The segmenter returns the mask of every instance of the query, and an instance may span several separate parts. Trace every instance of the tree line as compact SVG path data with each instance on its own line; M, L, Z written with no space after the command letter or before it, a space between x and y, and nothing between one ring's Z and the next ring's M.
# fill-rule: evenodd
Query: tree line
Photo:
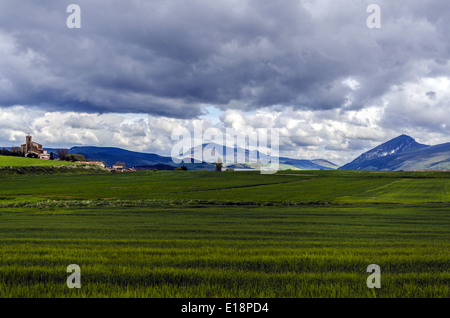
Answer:
M84 155L78 154L69 154L68 151L70 150L66 149L57 149L56 151L58 159L64 161L70 161L74 162L79 161L86 161Z
M12 156L23 157L24 155L22 153L20 148L18 147L12 147L11 150L4 148L0 150L0 155L5 156Z

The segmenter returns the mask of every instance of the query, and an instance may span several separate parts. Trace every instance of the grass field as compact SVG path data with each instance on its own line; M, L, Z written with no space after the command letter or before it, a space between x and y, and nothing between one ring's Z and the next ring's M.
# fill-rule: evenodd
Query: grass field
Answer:
M0 167L39 167L43 166L47 167L52 166L68 165L72 165L75 163L63 161L55 161L38 159L21 157L7 156L0 156Z
M158 171L99 175L28 175L0 177L0 297L322 297L450 297L450 261L450 174L433 172L405 172L287 171L272 176L249 172L168 172ZM68 264L77 264L81 267L82 289L69 289L66 285ZM366 267L377 263L381 268L381 289L368 289Z
M94 174L109 173L106 169L94 164L61 161L45 160L30 158L7 156L0 156L0 176L34 175L72 174Z

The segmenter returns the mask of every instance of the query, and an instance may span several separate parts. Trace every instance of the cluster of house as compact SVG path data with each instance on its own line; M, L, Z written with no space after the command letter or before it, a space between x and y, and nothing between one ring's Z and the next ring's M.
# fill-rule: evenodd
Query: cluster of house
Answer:
M38 158L46 160L50 160L50 154L45 150L44 150L42 145L32 141L32 137L29 133L26 137L26 143L21 145L21 153L26 156L30 154L35 154ZM117 163L111 168L106 166L104 162L98 161L77 161L77 163L95 164L110 171L121 172L128 172L137 171L133 168L126 168L124 163Z
M117 164L117 163L111 167L107 167L104 162L98 161L76 161L76 163L93 164L97 165L111 172L132 172L137 171L133 168L127 168L126 169L125 164Z
M115 163L117 164L113 165L112 170L111 168L107 168L107 170L111 171L120 172L134 172L136 171L134 167L130 168L126 168L125 165L126 164L119 163Z

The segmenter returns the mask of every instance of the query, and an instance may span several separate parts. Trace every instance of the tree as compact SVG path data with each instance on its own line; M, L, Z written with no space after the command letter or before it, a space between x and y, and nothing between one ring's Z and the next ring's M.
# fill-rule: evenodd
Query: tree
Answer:
M65 158L68 154L68 149L57 149L56 152L58 156L58 159L61 160L65 160Z
M83 156L85 155L77 154L68 154L70 155L66 155L65 158L66 161L70 161L74 162L79 161L86 161L85 157Z
M10 153L11 152L4 148L0 150L0 155L5 156L9 156Z
M219 156L215 163L215 171L222 171L223 166L223 162L220 156Z
M20 150L20 148L16 147L12 147L11 150L8 150L4 148L0 150L0 155L5 156L22 156L22 154Z
M21 148L19 147L12 147L10 150L11 155L14 156L22 156Z
M54 156L53 152L50 152L50 157L49 158L50 160L54 160Z

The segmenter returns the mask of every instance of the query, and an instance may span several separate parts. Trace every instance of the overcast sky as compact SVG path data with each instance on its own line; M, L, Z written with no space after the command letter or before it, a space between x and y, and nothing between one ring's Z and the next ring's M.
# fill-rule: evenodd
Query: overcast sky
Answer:
M261 128L280 128L281 155L309 159L322 158L343 164L376 145L404 133L425 144L449 143L450 113L450 0L283 0L120 0L45 0L0 0L0 146L20 145L29 131L40 144L51 147L69 147L79 145L115 146L138 151L170 154L172 129L181 126L191 127L193 122L205 120L206 126L231 127L243 132ZM68 29L66 7L73 2L81 7L81 29ZM368 7L373 2L381 7L381 29L371 29L367 27Z

